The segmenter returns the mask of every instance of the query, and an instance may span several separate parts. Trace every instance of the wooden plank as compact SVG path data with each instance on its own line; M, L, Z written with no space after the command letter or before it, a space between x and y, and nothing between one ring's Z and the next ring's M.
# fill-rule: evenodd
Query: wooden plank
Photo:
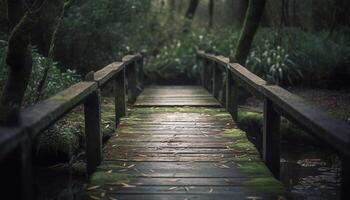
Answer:
M118 73L115 78L114 83L114 87L115 105L115 113L116 127L120 122L121 117L122 117L126 115L126 99L125 101L126 96L125 79L125 69L124 69Z
M280 116L273 108L273 104L271 100L267 99L265 99L264 104L264 111L263 134L263 154L264 160L267 165L276 178L280 178L280 139L281 137L279 131L280 133Z
M263 86L263 92L265 96L271 100L274 104L274 108L289 119L298 124L312 134L328 144L333 148L342 154L349 156L350 154L350 126L330 116L324 112L317 108L306 103L306 101L293 94L282 88L277 86Z
M115 183L119 180L114 179L104 182L94 182L93 178L91 185L99 185L101 189L106 188L106 196L121 199L155 199L163 197L169 199L181 197L185 199L191 197L201 198L208 194L213 199L232 199L232 196L245 198L250 195L255 195L262 197L277 195L283 195L283 188L263 163L256 149L241 132L231 135L226 132L237 127L228 113L221 109L206 107L168 107L164 108L156 107L135 107L130 110L130 114L122 119L115 136L110 139L105 149L104 154L105 159L102 165L97 170L99 174L113 177L117 174L132 177L128 183L132 187L124 187ZM157 87L147 91L149 96L163 94L159 91L165 87ZM250 184L260 180L268 180L267 186ZM183 85L180 89L187 89ZM180 90L179 86L174 90Z
M151 86L145 88L138 98L134 106L139 107L144 107L161 106L165 107L170 106L194 106L199 107L208 106L219 107L220 103L213 97L207 91L201 87L195 86Z
M227 74L226 93L226 108L229 113L230 113L234 120L238 121L238 95L239 89L238 91L238 86L237 82L235 82L233 77L231 71L227 69Z
M61 117L68 112L73 108L80 104L84 99L96 91L97 87L97 83L93 82L80 82L55 95L46 100L42 101L37 104L24 109L21 113L21 121L23 122L23 126L27 128L29 133L32 138L36 137L39 133L55 122Z
M101 120L101 101L100 92L101 91L97 90L88 97L84 104L85 124L86 145L86 149L87 169L88 174L92 174L96 169L97 166L101 163L102 159L102 143Z
M110 80L111 80L113 76L114 76L125 67L125 63L121 62L113 62L100 70L94 73L94 80L98 82L99 86L102 86Z
M136 63L134 62L130 62L126 67L126 72L128 87L127 86L128 92L128 102L132 104L136 101L137 93L137 80Z

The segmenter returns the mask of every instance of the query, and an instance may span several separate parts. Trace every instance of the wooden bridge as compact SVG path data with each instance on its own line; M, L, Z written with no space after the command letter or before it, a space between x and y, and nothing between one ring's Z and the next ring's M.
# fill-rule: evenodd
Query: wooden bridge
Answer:
M323 112L305 103L302 99L275 85L270 85L241 66L228 58L199 51L197 55L197 63L201 70L201 86L150 86L143 88L143 55L132 55L124 57L122 61L115 62L96 72L89 73L84 82L78 83L48 99L21 111L22 123L15 127L0 127L0 173L2 178L0 188L3 197L7 199L35 199L32 194L31 153L31 143L39 134L80 104L84 104L87 172L90 176L90 182L83 199L251 199L281 199L285 195L283 186L278 180L280 173L280 136L279 132L280 118L282 116L299 125L337 151L342 159L342 180L341 199L350 199L349 187L350 127L330 117ZM239 88L243 88L264 101L263 146L262 159L254 146L247 139L245 133L237 128L238 104ZM108 83L114 84L116 133L103 149L101 131L101 90ZM127 113L126 100L132 105Z

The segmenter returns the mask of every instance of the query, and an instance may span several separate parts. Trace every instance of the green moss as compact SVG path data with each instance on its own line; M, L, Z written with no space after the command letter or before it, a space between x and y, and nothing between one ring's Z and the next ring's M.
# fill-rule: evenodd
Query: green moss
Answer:
M246 137L245 132L239 129L226 129L224 132L224 137L225 137L236 140L241 139L247 138Z
M263 115L260 113L253 112L247 111L242 111L238 113L238 127L243 130L250 134L255 135L260 134L263 123Z
M270 193L280 194L284 193L284 187L281 182L274 178L275 177L269 176L271 177L256 177L246 181L242 184L245 186L252 187L256 189L257 190L262 190L266 191Z
M264 163L260 162L244 162L240 163L237 163L237 165L238 169L245 173L250 174L257 174L261 176L263 175L268 176L272 176L272 175L268 169L265 165Z
M246 154L238 155L231 159L233 160L230 161L236 162L240 162L255 161L260 161L261 159L259 155L255 153L253 154Z
M110 173L102 171L97 171L99 172L95 172L91 178L91 184L94 185L99 185L104 184L121 182L128 183L131 181L132 177L126 174L120 173L116 173L114 172Z
M249 143L248 139L243 139L245 140L240 140L236 142L235 143L230 145L230 147L237 150L246 151L256 151L256 149L254 145L250 142Z

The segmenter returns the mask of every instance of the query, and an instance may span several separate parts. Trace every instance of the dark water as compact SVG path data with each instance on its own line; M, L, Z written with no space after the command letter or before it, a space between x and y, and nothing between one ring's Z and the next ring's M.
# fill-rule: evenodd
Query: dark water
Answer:
M319 147L304 146L287 144L282 144L281 155L281 180L284 184L291 195L290 199L313 200L335 200L339 199L340 179L340 170L341 164L336 154L330 150Z
M47 168L36 169L34 175L35 175L34 180L35 178L34 187L34 194L37 200L80 200L82 197L86 182L87 179L83 176L77 176L73 174L66 170L58 169L60 170Z

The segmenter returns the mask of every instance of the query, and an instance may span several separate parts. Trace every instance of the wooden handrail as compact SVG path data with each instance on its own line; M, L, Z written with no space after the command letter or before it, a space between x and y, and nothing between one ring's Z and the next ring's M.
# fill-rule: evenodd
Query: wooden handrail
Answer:
M264 160L266 164L274 175L279 179L280 167L280 117L283 116L297 124L310 133L338 152L342 160L342 184L341 199L350 199L350 193L347 188L349 187L350 181L349 175L350 171L350 125L340 121L330 116L324 112L316 108L297 96L278 86L269 84L264 80L254 74L244 67L237 63L231 63L228 58L207 53L203 51L197 51L197 63L201 68L202 85L213 93L214 97L218 97L215 84L219 81L216 79L223 79L224 76L217 77L217 71L220 70L226 75L226 89L222 91L226 94L225 104L227 109L235 120L237 120L238 112L238 87L242 87L254 95L264 100L263 146L262 148ZM221 68L226 68L225 73ZM201 65L200 61L203 61Z
M21 124L15 127L0 126L0 162L1 172L12 179L13 185L7 183L6 187L10 187L11 191L18 190L17 196L11 196L12 199L31 199L30 188L32 186L31 179L31 145L33 140L45 130L77 106L84 104L85 127L86 143L87 171L90 175L100 163L102 159L101 107L100 90L109 82L113 81L114 88L116 125L120 123L120 118L126 114L126 94L133 102L138 94L137 89L137 85L142 85L143 61L143 57L140 53L135 55L127 55L119 62L112 63L92 74L92 77L88 77L86 81L79 82L47 99L20 111L21 119ZM126 88L126 81L128 81L128 95ZM128 76L125 75L127 70ZM4 165L6 169L2 169ZM7 180L3 176L3 180Z

